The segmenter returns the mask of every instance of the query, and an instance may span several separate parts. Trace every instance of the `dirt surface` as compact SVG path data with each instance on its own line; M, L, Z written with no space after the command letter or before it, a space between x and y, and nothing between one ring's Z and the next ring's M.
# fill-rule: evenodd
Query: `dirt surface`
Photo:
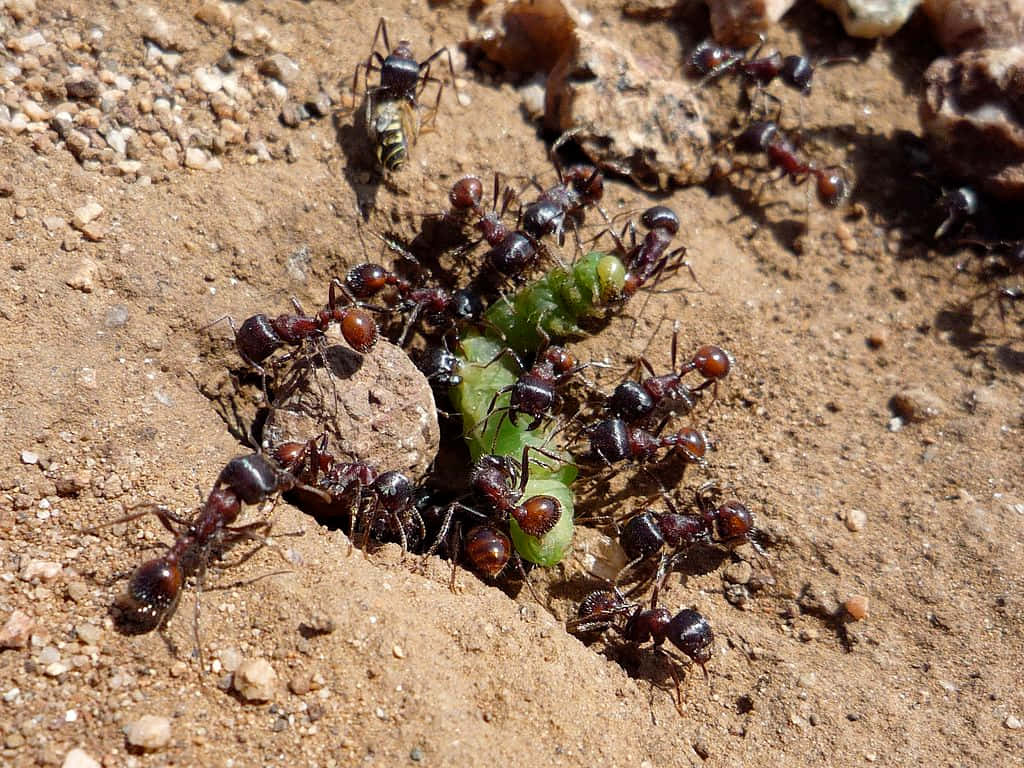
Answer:
M8 45L38 30L57 52L30 46L4 74L8 108L84 70L106 90L126 87L120 127L160 117L162 94L182 106L154 130L127 139L127 158L91 139L78 160L47 125L0 134L2 268L0 291L0 624L20 610L35 622L26 646L0 651L0 763L58 766L76 746L104 765L760 765L1019 765L1022 745L1024 639L1021 336L993 310L973 326L956 306L977 290L923 239L927 200L904 163L899 132L916 132L919 76L938 49L916 21L889 42L850 44L828 13L801 3L768 41L784 51L855 49L862 63L823 68L808 99L781 92L786 125L802 124L805 153L846 167L857 185L849 206L829 212L784 183L756 195L757 177L710 190L695 186L658 198L682 217L680 236L705 292L679 273L644 306L636 300L604 332L574 347L580 359L610 359L599 383L609 389L641 353L664 369L674 320L683 351L708 342L729 347L738 362L714 406L696 417L719 441L711 471L749 504L771 540L766 563L743 551L704 573L673 579L662 603L704 612L717 635L707 680L695 669L683 670L684 716L677 715L665 661L583 644L563 629L580 596L595 586L581 555L597 534L583 529L574 555L536 580L550 612L521 591L516 601L461 569L452 593L447 562L434 558L422 569L390 545L368 556L285 502L275 506L273 543L236 568L210 568L199 614L201 661L194 655L192 588L163 633L119 634L107 613L127 574L168 536L154 518L82 533L148 501L191 515L229 457L246 452L200 387L227 376L226 326L203 328L224 315L287 312L289 295L318 306L330 277L365 259L357 237L357 206L368 212L363 231L415 235L424 214L441 209L453 178L497 171L555 179L545 145L512 86L470 70L460 73L461 103L446 89L436 121L393 184L377 184L358 116L338 109L357 61L366 56L380 12L419 55L466 39L469 17L462 8L269 0L225 5L222 14L248 14L299 67L285 99L316 97L316 78L335 102L334 117L279 123L282 92L255 69L266 49L237 64L250 98L226 104L188 82L196 68L212 68L232 44L231 29L194 19L199 3L153 2L180 52L148 59L144 34L167 37L131 4L40 0L0 15ZM606 4L589 7L593 29L678 72L686 51L707 33L706 19L629 20ZM268 702L251 704L227 688L240 657L269 660L279 680ZM170 740L151 753L129 749L123 729L145 714L170 719ZM608 181L605 202L611 214L640 211L652 201L625 182ZM735 81L707 88L709 111L724 123L734 114ZM889 399L908 388L923 419L895 422ZM853 622L842 605L854 595L868 598L868 616ZM743 556L766 586L745 594ZM92 201L104 209L98 217L73 223L75 212ZM261 32L236 41L261 46ZM110 114L97 105L98 132ZM53 111L66 95L39 102Z

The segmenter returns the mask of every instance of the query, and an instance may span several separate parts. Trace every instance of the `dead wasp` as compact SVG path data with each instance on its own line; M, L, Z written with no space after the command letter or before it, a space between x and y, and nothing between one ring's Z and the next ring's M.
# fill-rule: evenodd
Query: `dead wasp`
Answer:
M430 75L430 62L446 54L454 83L454 69L450 52L446 47L440 48L420 63L413 57L410 42L402 39L392 50L390 46L385 19L380 18L367 61L358 65L353 80L353 93L356 89L359 72L364 70L367 79L370 71L380 71L379 85L366 89L366 131L375 149L378 161L387 171L396 171L406 163L410 147L416 142L421 128L418 101L428 83L437 83L437 95L427 121L433 124L443 91L443 81ZM384 56L376 50L380 38L388 54Z

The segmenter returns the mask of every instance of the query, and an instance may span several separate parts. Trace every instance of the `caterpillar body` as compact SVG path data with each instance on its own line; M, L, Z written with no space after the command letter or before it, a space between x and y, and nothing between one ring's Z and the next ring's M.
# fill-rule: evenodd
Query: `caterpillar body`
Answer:
M525 534L513 520L509 521L511 538L520 556L541 566L552 566L561 560L571 543L573 531L573 497L570 485L579 473L568 454L550 445L556 427L551 422L529 432L509 419L487 419L490 410L508 407L511 392L501 391L515 382L521 373L502 351L509 347L519 355L530 355L547 341L579 337L585 334L584 324L630 296L627 270L619 256L593 251L569 267L556 267L512 296L503 298L487 309L483 331L470 331L461 339L457 352L461 382L450 390L451 401L462 417L464 432L473 461L488 453L518 458L526 445L545 449L544 459L532 467L523 497L545 494L556 497L562 505L562 517L553 529L540 538ZM561 463L547 457L552 453L565 458Z

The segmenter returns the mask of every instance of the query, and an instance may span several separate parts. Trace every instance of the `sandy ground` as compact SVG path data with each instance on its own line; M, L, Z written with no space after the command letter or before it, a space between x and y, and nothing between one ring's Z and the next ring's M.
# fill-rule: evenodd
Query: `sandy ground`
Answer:
M191 513L227 459L245 451L196 384L225 375L203 327L222 316L286 311L289 296L320 304L329 277L364 259L355 236L357 199L369 210L366 230L415 234L422 214L442 209L450 182L464 173L516 172L553 180L544 142L522 113L516 89L466 71L463 104L445 94L433 133L424 134L394 188L373 183L372 159L359 154L350 114L281 126L279 95L254 70L240 142L206 141L208 170L185 168L181 143L129 142L129 165L109 152L77 161L55 134L48 146L31 130L0 135L2 268L0 291L0 623L18 609L35 621L26 647L0 651L0 763L59 765L76 746L104 765L709 765L1018 765L1024 746L1022 554L1022 347L1019 327L991 312L972 326L955 307L977 290L924 240L927 196L910 179L898 136L915 131L919 74L937 52L922 26L913 24L890 42L858 47L864 63L822 70L811 98L784 96L792 123L799 113L809 154L845 166L858 185L849 206L835 213L806 202L805 192L780 183L756 200L745 183L716 194L695 186L658 199L681 213L680 238L707 293L674 276L674 293L654 294L634 328L635 304L602 333L574 347L581 359L612 359L600 383L614 382L640 353L664 368L674 320L684 351L709 342L729 347L738 362L716 405L699 417L720 443L710 470L748 503L771 538L767 564L751 560L770 584L738 601L728 565L672 580L664 605L695 607L709 617L717 637L708 677L684 670L684 717L673 706L670 674L658 657L584 645L563 627L592 581L581 552L597 535L584 529L574 555L536 580L549 611L522 592L515 600L463 570L450 592L448 563L433 558L422 573L392 545L368 556L284 502L274 512L274 543L234 569L211 568L200 603L202 663L194 656L192 589L164 632L130 637L117 632L107 613L125 575L167 536L154 518L82 534L144 501ZM172 83L183 124L223 133L204 92L174 80L217 62L231 44L231 31L193 18L199 3L152 4L185 41L173 71L147 55L134 3L40 2L21 22L0 14L8 41L39 29L47 41L81 42L73 63L126 77L131 102L146 75ZM269 0L226 6L266 26L300 69L291 94L319 78L336 100L370 42L380 11L419 54L465 39L469 17L460 8ZM599 5L592 27L674 67L707 27L626 19ZM845 42L828 14L801 4L770 42L783 50L823 51ZM266 658L279 678L270 702L249 704L227 688L238 658ZM170 719L170 741L152 753L129 750L123 728L145 714ZM7 92L34 76L64 84L72 61L31 51ZM921 422L894 423L889 399L910 387L930 410ZM613 215L651 204L634 186L610 180L605 201ZM855 594L868 598L868 617L851 622L841 606ZM732 103L735 83L706 91L720 112ZM74 228L73 213L93 201L104 211ZM122 115L122 126L160 114L153 108ZM307 628L329 619L334 630L320 635Z

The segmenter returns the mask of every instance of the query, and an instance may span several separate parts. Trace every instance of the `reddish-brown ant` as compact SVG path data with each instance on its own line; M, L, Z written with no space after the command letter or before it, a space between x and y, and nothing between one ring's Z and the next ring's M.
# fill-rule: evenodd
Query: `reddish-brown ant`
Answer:
M524 233L538 240L547 235L554 235L560 246L564 244L564 235L567 217L577 224L584 209L590 205L597 205L603 196L603 176L597 168L587 165L573 165L563 171L556 163L559 176L559 183L541 192L538 198L523 209L521 216Z
M640 381L628 380L619 385L607 399L605 406L610 415L635 425L648 420L662 402L680 402L687 412L695 406L695 396L709 386L713 387L713 399L717 397L718 382L728 375L734 363L730 353L716 345L705 345L698 348L691 359L676 370L678 328L673 331L671 346L671 373L656 376L653 366L644 356L640 357L636 366L642 366L650 373L649 377ZM681 378L691 371L695 371L705 380L694 388L686 387Z
M515 196L514 191L508 187L500 194L500 176L496 173L494 179L494 188L491 211L486 210L482 205L483 183L477 176L469 175L461 178L454 183L449 193L449 201L452 206L454 215L462 219L469 218L475 219L473 226L479 231L486 242L493 247L498 246L509 233L502 220ZM499 196L501 200L500 211L498 207Z
M579 606L577 618L568 622L567 629L574 634L589 634L614 629L622 639L632 647L651 641L653 652L669 661L668 665L676 691L675 705L679 714L683 714L680 681L674 662L679 658L665 647L666 640L692 662L699 665L707 676L705 665L713 655L714 634L707 619L694 609L684 609L673 615L667 608L657 607L656 596L648 610L640 604L628 602L618 591L600 590L588 594Z
M257 532L267 530L271 524L265 520L234 527L243 504L254 505L296 487L325 496L322 492L304 485L290 471L280 468L259 453L233 458L222 470L205 503L191 521L182 518L164 507L156 506L121 518L107 525L131 521L152 513L176 538L163 554L138 566L130 577L126 590L116 603L126 627L135 632L148 632L166 623L174 611L187 578L197 573L202 577L210 552L215 548L254 538Z
M538 354L534 365L519 376L515 382L496 391L489 404L486 417L477 426L477 430L484 431L489 420L496 413L500 414L499 423L494 432L495 441L500 433L501 423L506 417L515 426L520 415L525 415L532 420L524 429L529 432L539 427L543 420L551 415L559 399L558 389L566 384L576 375L592 364L580 364L566 348L559 346L545 346ZM488 365L507 355L511 355L520 367L518 358L511 349L505 348ZM508 405L500 408L495 407L498 399L505 394L510 394Z
M350 269L345 280L345 287L348 294L360 301L365 301L379 295L389 286L394 289L394 310L410 312L398 341L399 346L404 345L410 330L422 315L430 326L451 327L455 322L479 320L484 311L483 303L473 290L461 289L451 292L439 287L414 287L411 282L378 264L364 263ZM393 249L399 246L388 243Z
M688 427L667 435L659 435L660 429L653 432L630 426L621 419L616 418L602 420L586 426L580 432L590 440L590 452L581 457L583 461L598 462L610 466L622 461L644 464L654 461L659 450L665 448L670 449L666 457L676 451L681 453L687 463L706 464L705 456L710 446L710 441L704 433L697 429Z
M376 343L379 334L376 322L368 312L359 308L339 306L338 289L345 291L342 284L336 277L330 284L328 306L313 315L306 315L296 298L291 299L296 312L271 318L262 313L249 317L237 329L232 318L227 316L216 322L226 319L234 335L236 347L244 362L260 374L266 391L267 370L264 366L269 359L275 367L293 357L308 341L321 346L325 332L332 321L338 323L343 337L352 349L364 354L370 351ZM298 350L274 358L273 354L286 345Z
M821 168L800 159L791 143L781 132L777 125L770 121L754 121L735 139L734 146L737 151L750 154L764 152L771 167L780 169L784 177L788 177L794 185L799 185L814 177L817 196L821 203L832 208L839 206L849 195L849 185L837 166Z
M703 77L701 84L728 73L737 74L762 89L778 77L786 86L805 95L810 94L814 68L806 57L795 55L782 56L778 51L762 57L757 57L764 44L764 40L749 54L728 48L708 39L699 44L690 57L689 63L691 71ZM852 59L829 59L820 63L836 63Z

